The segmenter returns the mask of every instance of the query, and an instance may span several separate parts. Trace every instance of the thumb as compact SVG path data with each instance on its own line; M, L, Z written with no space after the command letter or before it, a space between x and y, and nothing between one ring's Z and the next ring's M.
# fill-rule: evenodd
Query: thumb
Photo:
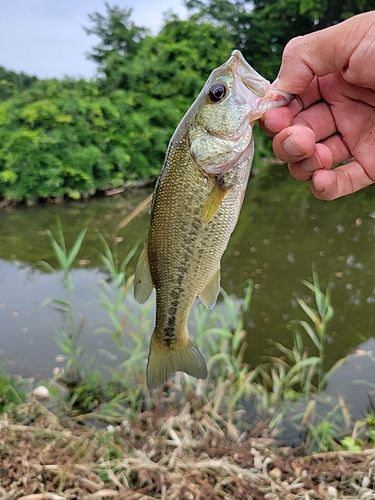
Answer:
M315 76L324 76L331 73L347 70L351 57L364 39L373 28L375 24L375 11L355 16L341 23L323 30L292 39L285 47L276 86L280 89L293 94L300 94L307 88Z

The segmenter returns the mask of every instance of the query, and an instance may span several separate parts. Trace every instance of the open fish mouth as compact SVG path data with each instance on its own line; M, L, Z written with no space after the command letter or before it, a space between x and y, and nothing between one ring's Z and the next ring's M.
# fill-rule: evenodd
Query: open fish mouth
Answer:
M259 98L266 98L270 101L276 103L280 106L288 105L294 98L293 95L275 88L273 85L252 68L250 64L248 63L239 50L234 50L228 62L233 72L237 74L241 79L244 85Z

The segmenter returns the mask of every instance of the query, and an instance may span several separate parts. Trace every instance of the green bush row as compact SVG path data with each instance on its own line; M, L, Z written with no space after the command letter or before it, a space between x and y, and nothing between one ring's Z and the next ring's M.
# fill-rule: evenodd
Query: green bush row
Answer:
M169 139L181 118L199 92L210 71L229 56L232 48L224 29L210 24L171 20L156 38L148 35L138 42L136 53L125 54L113 63L116 68L110 75L90 82L62 80L37 81L29 88L14 92L13 96L0 103L0 197L12 200L33 199L65 196L76 198L102 189L116 187L129 180L155 178L160 171Z
M98 76L94 81L76 80L38 80L22 73L18 74L0 67L0 198L16 200L66 196L76 198L106 188L117 187L128 180L155 178L160 171L169 139L178 123L197 95L211 71L226 60L234 47L241 49L254 68L270 80L276 76L283 48L291 37L328 26L359 12L373 8L371 0L339 2L327 7L326 2L259 0L250 3L246 0L186 0L186 4L191 12L189 19L181 20L170 13L159 33L154 37L145 28L137 26L131 21L131 10L106 5L106 14L89 14L90 27L85 30L100 40L88 56L98 64ZM270 156L272 152L269 140L257 130L256 154Z

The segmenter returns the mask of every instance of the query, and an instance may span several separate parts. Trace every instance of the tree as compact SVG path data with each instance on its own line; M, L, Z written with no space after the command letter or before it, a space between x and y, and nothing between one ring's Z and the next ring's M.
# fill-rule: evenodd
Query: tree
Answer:
M122 144L132 159L132 166L141 176L145 172L157 176L163 163L168 142L175 128L200 91L204 83L213 69L224 62L229 57L233 47L225 28L190 20L182 21L173 16L168 20L159 34L155 37L149 36L143 39L136 54L125 60L122 69L123 80L127 85L123 91L111 91L120 112L121 124L117 134L118 142Z
M110 142L113 146L110 156L115 165L122 157L121 163L127 171L139 177L156 177L161 169L169 139L178 123L198 94L211 71L228 59L233 48L229 35L225 27L199 21L194 16L188 20L181 20L172 15L168 18L159 34L152 36L136 30L137 38L130 51L123 48L131 30L130 12L111 8L107 4L108 16L105 20L100 14L94 14L89 17L94 25L90 30L102 38L98 46L100 50L99 69L105 70L106 78L101 81L101 90L109 96L119 111L119 121ZM110 25L112 34L109 39L106 31ZM120 36L125 36L126 40L122 44ZM121 151L125 151L127 159L122 155ZM114 20L114 10L116 14L116 24ZM120 27L127 25L125 30Z
M94 47L92 53L88 53L88 58L98 63L99 72L103 74L107 80L106 84L121 87L126 86L126 82L123 81L121 69L125 59L129 59L138 51L138 47L142 39L150 32L144 27L136 26L131 19L132 9L122 9L117 6L112 7L107 3L105 3L107 14L106 16L96 12L87 16L92 25L90 28L85 28L86 34L99 36L100 41L98 45Z
M0 102L7 99L16 93L23 91L25 89L29 88L38 80L37 77L28 75L24 73L17 73L13 71L8 70L1 66L0 67Z
M129 50L117 49L118 66L112 67L113 51L103 52L98 67L108 69L108 77L99 82L42 80L0 104L0 196L12 199L30 199L68 196L74 198L106 188L122 185L126 180L155 178L160 172L169 140L176 126L201 89L210 72L229 57L233 47L225 27L191 20L181 21L172 15L157 36L144 36ZM94 16L102 25L110 22ZM118 40L117 47L126 47ZM99 32L99 28L94 26L93 31Z
M207 21L219 23L226 26L231 35L231 39L236 47L240 49L257 71L270 80L275 79L281 60L282 52L287 42L293 37L306 34L335 24L353 15L374 9L374 0L219 0L187 0L186 5L189 9L196 12L199 17Z

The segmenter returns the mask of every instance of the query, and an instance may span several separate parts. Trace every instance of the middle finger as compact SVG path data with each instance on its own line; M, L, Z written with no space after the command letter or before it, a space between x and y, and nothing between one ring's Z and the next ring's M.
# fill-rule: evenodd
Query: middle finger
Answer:
M293 120L293 125L303 125L309 127L315 133L316 142L323 140L336 133L337 133L337 129L335 121L331 112L330 106L325 102L321 101L300 112Z
M295 116L303 110L308 108L314 104L322 100L322 96L320 90L317 77L314 78L314 79L306 90L296 97L288 107L293 116Z

